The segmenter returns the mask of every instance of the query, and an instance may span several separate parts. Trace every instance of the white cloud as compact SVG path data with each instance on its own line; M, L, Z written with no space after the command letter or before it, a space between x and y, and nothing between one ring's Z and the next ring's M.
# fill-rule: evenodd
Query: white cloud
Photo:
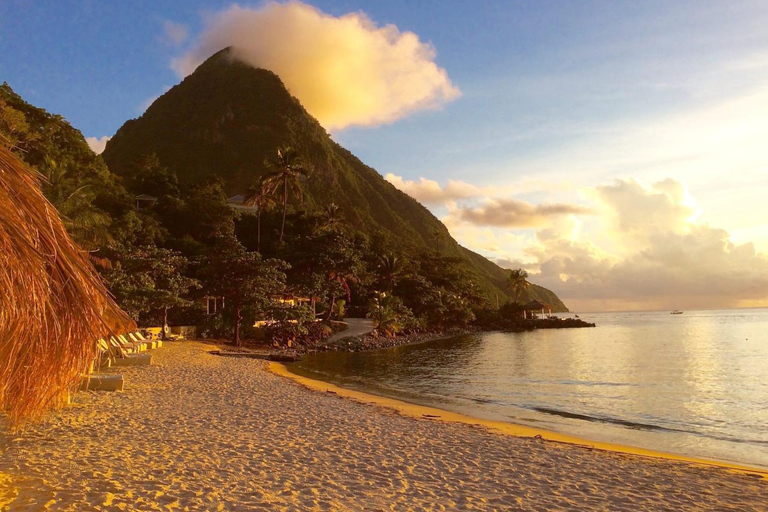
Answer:
M163 40L164 41L174 46L180 46L189 38L189 29L186 25L167 20L163 24L163 29L164 33Z
M590 230L575 238L571 236L574 219L566 218L554 227L537 231L535 243L525 249L526 256L538 263L539 271L533 278L534 282L550 288L578 309L617 309L699 307L729 307L760 304L768 301L768 257L757 252L751 243L735 244L727 231L694 221L696 210L682 183L668 179L647 188L631 180L619 180L613 185L596 187L594 198L604 213ZM612 241L613 250L607 250L597 242L600 234Z
M706 307L728 307L768 305L768 257L756 250L752 243L736 243L729 232L699 221L701 210L683 182L667 178L646 186L632 179L616 180L611 184L582 189L578 197L587 207L566 203L533 203L516 199L482 196L490 190L464 182L444 187L431 180L410 181L388 174L389 181L418 199L448 209L442 219L452 235L462 244L487 256L507 268L523 268L531 272L531 281L553 290L575 310L652 309Z
M101 154L104 150L108 141L112 138L108 136L102 136L101 138L93 137L86 137L86 141L88 145L93 152L97 154Z
M562 203L551 203L535 204L515 198L503 197L488 197L494 195L501 195L509 191L512 187L481 187L459 180L448 180L446 185L442 186L436 181L420 177L418 181L405 179L389 172L384 178L399 189L421 202L433 206L446 206L450 213L443 221L449 222L455 227L463 222L480 226L490 226L523 229L547 226L553 218L564 215L591 213L589 209L581 206Z
M378 26L360 11L335 18L305 3L293 1L285 3L269 2L258 8L246 8L235 5L208 18L206 28L193 50L172 62L172 67L182 76L188 75L210 55L226 47L232 47L236 58L255 67L266 68L278 74L292 94L329 130L341 129L351 125L371 126L393 122L416 111L436 108L460 96L459 89L451 83L445 70L437 66L433 47L411 32L402 32L394 25Z
M400 190L406 193L420 202L433 205L440 205L452 201L463 199L469 199L484 195L489 192L482 188L459 180L448 180L447 184L444 188L436 181L427 179L422 177L417 181L413 180L407 180L395 174L389 173L384 178Z

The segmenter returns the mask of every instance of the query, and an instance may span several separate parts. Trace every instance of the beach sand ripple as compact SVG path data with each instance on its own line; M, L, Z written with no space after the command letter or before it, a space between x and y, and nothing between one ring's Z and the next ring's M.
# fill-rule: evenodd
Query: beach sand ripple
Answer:
M279 510L327 511L490 510L559 511L573 510L652 511L732 510L739 511L768 511L768 483L756 477L713 467L587 449L583 447L500 435L474 426L408 418L393 411L310 390L267 371L264 361L216 357L206 353L211 346L191 342L170 343L154 353L156 366L125 369L126 389L123 393L78 393L75 404L18 435L1 435L0 488L7 497L3 508L14 510Z

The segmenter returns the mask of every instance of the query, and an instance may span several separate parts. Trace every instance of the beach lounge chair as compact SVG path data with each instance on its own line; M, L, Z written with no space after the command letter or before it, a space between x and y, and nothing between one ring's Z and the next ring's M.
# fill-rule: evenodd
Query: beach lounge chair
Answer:
M164 342L160 339L155 340L155 339L150 340L143 336L143 335L140 331L136 331L134 334L139 340L144 341L151 341L155 343L156 345L155 349L156 348L161 348L163 343Z
M104 391L122 391L124 387L124 380L122 374L93 374L85 377L81 385L81 390Z
M124 357L118 357L113 359L111 364L116 367L123 366L151 366L152 356L150 353L139 353L137 354L130 354Z
M141 352L147 350L146 344L141 343L137 343L132 341L128 339L125 335L122 334L117 336L119 343L124 347L129 347L134 349L134 353Z
M158 348L157 342L153 340L147 340L142 336L138 336L138 333L129 333L127 336L135 343L139 344L143 344L147 350Z

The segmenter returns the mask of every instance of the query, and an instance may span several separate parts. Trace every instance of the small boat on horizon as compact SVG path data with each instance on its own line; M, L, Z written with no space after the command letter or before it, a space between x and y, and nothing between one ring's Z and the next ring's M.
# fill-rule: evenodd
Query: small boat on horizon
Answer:
M683 311L679 310L674 310L669 313L675 315L683 314Z

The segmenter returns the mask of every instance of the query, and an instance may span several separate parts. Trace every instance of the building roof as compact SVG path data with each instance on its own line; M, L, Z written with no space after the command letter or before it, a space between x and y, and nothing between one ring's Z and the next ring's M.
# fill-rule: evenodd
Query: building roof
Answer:
M252 212L258 209L255 205L250 206L246 206L243 204L245 200L245 195L241 194L237 194L232 196L227 199L227 204L231 207L237 210L248 212Z
M135 199L140 200L153 201L157 201L158 199L157 197L146 194L139 194L135 196Z
M552 309L551 305L541 302L537 300L532 300L524 305L523 308L526 310L535 310Z

